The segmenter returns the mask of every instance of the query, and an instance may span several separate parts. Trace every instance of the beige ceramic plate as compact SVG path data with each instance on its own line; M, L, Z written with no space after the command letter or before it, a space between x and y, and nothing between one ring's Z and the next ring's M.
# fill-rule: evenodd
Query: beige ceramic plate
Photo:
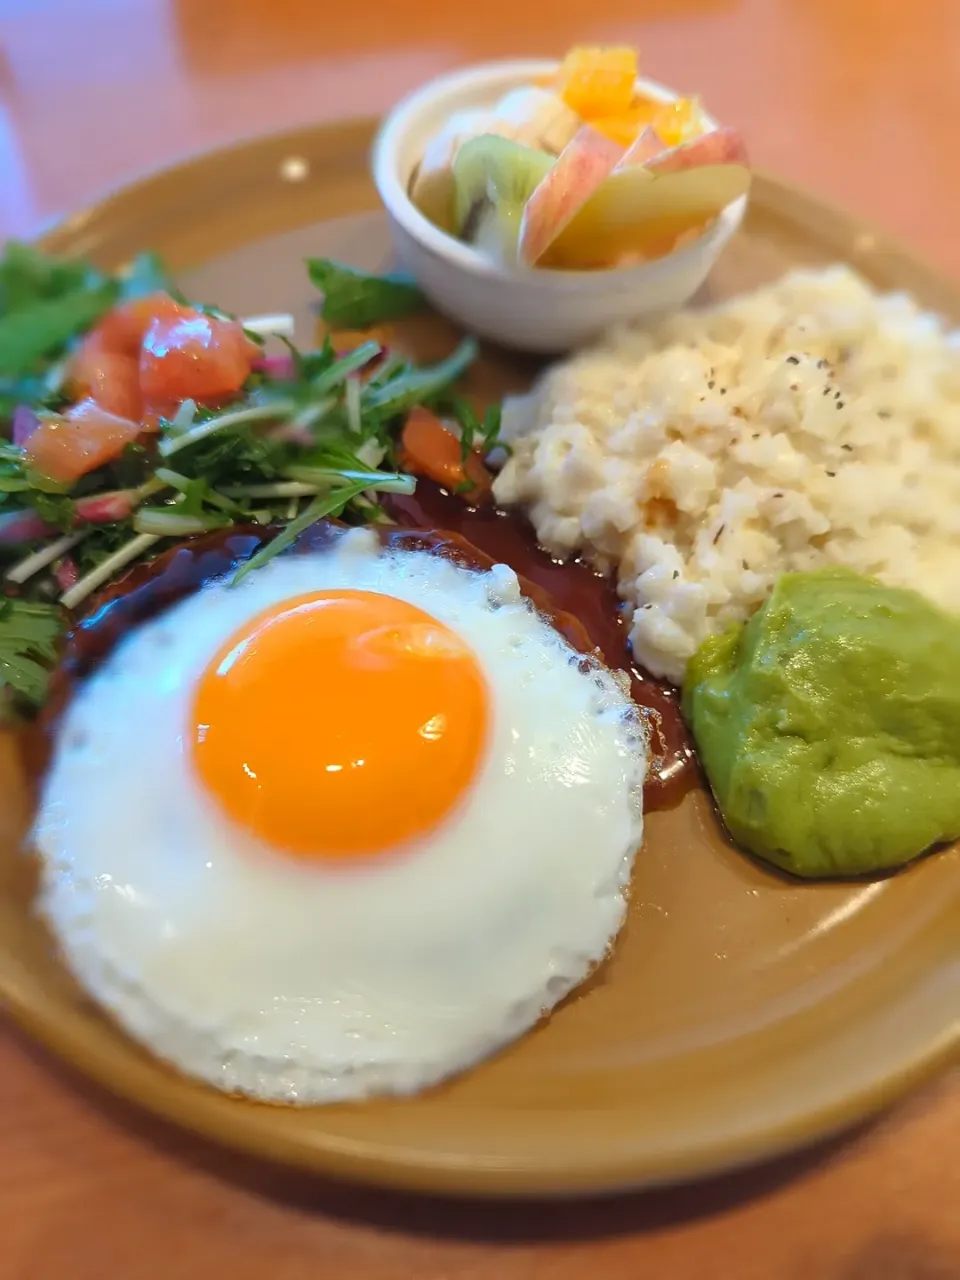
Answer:
M82 999L53 957L49 940L31 915L32 871L20 848L30 800L13 742L0 741L0 997L16 1020L63 1057L120 1094L215 1139L281 1160L375 1182L450 1192L524 1194L596 1191L680 1179L753 1160L841 1128L882 1105L950 1056L960 1040L960 851L947 851L887 880L849 885L796 885L765 871L725 844L705 795L693 794L678 810L651 816L637 865L629 922L610 964L546 1025L466 1077L417 1099L297 1111L251 1105L186 1082L146 1056ZM371 127L360 125L250 143L140 183L63 224L48 236L50 246L116 264L144 245L157 248L184 277L191 293L240 312L295 309L305 320L312 294L299 260L307 253L327 253L375 268L390 256L365 165ZM847 258L883 287L907 288L960 320L960 297L931 272L877 235L770 179L759 179L747 224L713 281L714 293L753 285L792 264ZM531 368L488 356L478 375L491 392L523 383Z

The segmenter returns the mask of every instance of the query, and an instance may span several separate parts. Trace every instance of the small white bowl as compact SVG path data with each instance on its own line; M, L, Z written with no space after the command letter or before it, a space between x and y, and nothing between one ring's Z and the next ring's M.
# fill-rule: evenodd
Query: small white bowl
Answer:
M428 143L455 110L493 105L506 92L553 73L559 64L552 60L510 60L471 67L437 78L400 102L386 118L375 140L372 161L374 181L388 215L399 264L413 276L434 306L467 329L511 348L542 353L560 352L585 343L604 330L621 323L655 318L685 305L702 284L745 214L747 195L729 204L701 237L665 257L647 264L606 270L576 271L502 267L433 225L415 206L408 193L411 177ZM656 82L640 79L637 90L659 101L673 101L678 95Z

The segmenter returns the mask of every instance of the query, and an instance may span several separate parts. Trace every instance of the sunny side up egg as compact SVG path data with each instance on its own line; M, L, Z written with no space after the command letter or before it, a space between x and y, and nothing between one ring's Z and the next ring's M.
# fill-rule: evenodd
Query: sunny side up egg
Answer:
M611 673L577 653L526 601L511 570L471 571L429 551L385 550L369 530L352 530L324 552L279 557L235 586L216 581L129 634L76 693L64 716L33 831L43 870L41 908L77 980L127 1029L163 1060L222 1089L269 1101L308 1104L419 1090L477 1062L530 1028L603 959L624 918L627 883L641 835L646 742L636 710Z

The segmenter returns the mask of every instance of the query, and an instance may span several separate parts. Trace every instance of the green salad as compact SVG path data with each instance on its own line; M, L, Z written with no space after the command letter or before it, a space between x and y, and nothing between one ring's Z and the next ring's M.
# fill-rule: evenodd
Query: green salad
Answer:
M427 368L373 338L342 350L330 336L316 349L294 345L290 317L235 318L215 307L184 298L155 254L144 254L117 273L106 272L85 261L52 258L31 245L11 242L0 257L0 415L6 428L0 441L0 556L5 588L0 610L0 693L4 714L42 702L59 635L70 617L99 589L140 560L156 555L173 541L237 524L283 527L237 575L277 554L311 523L326 516L364 523L383 521L382 494L412 492L417 481L400 466L400 436L410 411L427 411L456 425L464 460L476 444L492 445L500 422L496 409L480 420L455 386L476 356L476 343L467 338L443 361ZM423 305L417 287L401 276L376 276L327 260L309 260L304 267L321 291L317 309L329 328L360 329L405 315Z

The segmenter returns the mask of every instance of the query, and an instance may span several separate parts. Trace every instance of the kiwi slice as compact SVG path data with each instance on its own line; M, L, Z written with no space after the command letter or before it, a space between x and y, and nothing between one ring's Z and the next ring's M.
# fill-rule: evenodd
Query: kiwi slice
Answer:
M459 148L453 163L454 194L454 225L458 236L502 263L516 263L517 245L524 206L532 193L555 162L554 156L490 133L470 139Z

